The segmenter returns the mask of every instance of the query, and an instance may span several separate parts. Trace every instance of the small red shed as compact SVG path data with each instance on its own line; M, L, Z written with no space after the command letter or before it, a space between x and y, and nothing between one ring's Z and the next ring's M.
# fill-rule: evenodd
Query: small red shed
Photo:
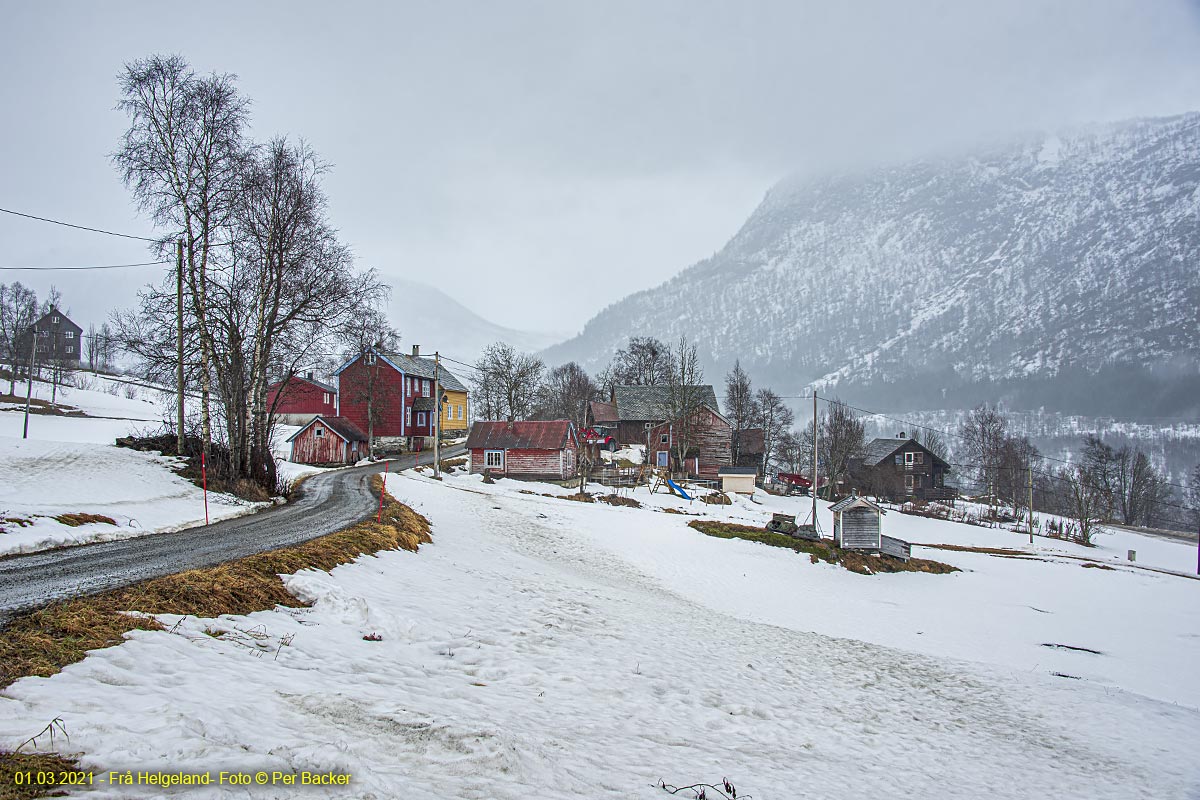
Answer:
M338 393L336 388L315 378L311 371L302 376L297 375L284 382L278 382L268 387L267 404L274 412L277 419L285 424L304 424L317 415L333 417L338 415Z
M292 446L291 462L316 465L335 465L354 464L369 454L366 435L351 421L342 417L316 416L288 439Z
M552 420L548 421L480 421L472 425L466 444L470 454L470 473L488 472L493 475L529 479L565 480L575 475L579 442L574 426L569 420Z

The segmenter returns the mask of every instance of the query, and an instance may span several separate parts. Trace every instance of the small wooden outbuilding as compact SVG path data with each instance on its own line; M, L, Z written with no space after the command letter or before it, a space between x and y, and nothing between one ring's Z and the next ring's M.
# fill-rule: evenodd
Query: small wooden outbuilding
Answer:
M369 454L366 434L351 421L343 417L316 416L288 439L292 446L291 461L310 465L339 465L356 463Z
M564 480L577 474L577 463L579 440L575 426L568 420L549 420L545 421L479 421L472 425L466 444L469 454L469 472L474 473L488 473L492 475L533 480Z
M732 492L744 494L753 494L755 490L755 484L758 472L757 468L753 466L732 466L726 465L718 468L717 475L721 482L721 490L727 493Z
M886 512L876 504L862 497L853 495L842 500L830 507L833 517L833 536L835 545L847 549L875 552L907 560L911 555L911 545L905 541L882 535L882 517Z

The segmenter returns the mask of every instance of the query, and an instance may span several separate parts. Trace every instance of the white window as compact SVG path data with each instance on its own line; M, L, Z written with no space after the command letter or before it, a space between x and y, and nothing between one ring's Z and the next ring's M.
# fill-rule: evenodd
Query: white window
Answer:
M67 339L73 339L75 335L73 331L68 330L64 332L64 337Z
M406 376L404 380L404 392L406 397L411 394L411 378Z
M58 316L53 316L52 319L52 323L57 325L60 321L60 317Z
M464 407L461 403L458 407L458 419L461 420L465 419L465 411Z
M915 453L911 452L906 452L904 455L904 462L906 466L910 466L914 463L914 459Z
M412 410L411 406L405 408L405 422L406 426L412 426Z
M504 451L500 450L487 450L485 453L485 467L490 468L498 468L503 469L504 465Z
M323 393L323 403L327 405L332 402L332 398L331 393L325 392L327 393Z
M69 345L65 347L65 352L68 353L73 353L74 351L74 347Z
M660 435L660 444L669 444L669 434L664 433Z
M367 353L364 360L367 365L372 365L376 364L377 360L376 354L372 352L373 353Z
M417 426L422 427L426 425L426 412L418 412L417 417Z
M324 429L320 425L314 427L314 436L317 438L324 438Z
M426 380L427 381L422 381L422 395L425 397L430 397L431 393L431 382Z
M914 459L914 463L919 465L923 464L923 460L924 452L913 452Z

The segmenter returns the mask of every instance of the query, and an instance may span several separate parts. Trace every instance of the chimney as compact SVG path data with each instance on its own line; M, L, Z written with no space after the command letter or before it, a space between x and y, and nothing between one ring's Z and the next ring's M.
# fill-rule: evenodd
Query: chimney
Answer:
M904 439L906 438L906 434L904 431L900 431L898 437L900 439Z
M412 347L412 357L420 357L420 345L415 343Z

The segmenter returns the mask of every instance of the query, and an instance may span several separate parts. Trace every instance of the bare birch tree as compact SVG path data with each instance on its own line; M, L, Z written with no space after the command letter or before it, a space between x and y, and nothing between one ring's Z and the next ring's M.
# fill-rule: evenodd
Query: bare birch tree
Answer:
M18 282L10 284L0 284L0 353L9 366L9 395L15 394L15 384L20 364L29 362L29 353L21 352L24 334L31 331L40 315L37 297L34 291ZM34 344L26 342L24 347L29 348Z
M707 394L701 384L704 378L699 362L696 345L690 343L682 335L677 343L667 354L668 372L666 409L673 434L676 462L682 466L685 462L688 452L696 445L701 423L700 416Z
M484 417L491 419L506 419L510 421L527 419L534 413L545 368L544 363L534 356L516 351L512 346L502 342L497 342L487 347L475 365L476 376L472 379Z

